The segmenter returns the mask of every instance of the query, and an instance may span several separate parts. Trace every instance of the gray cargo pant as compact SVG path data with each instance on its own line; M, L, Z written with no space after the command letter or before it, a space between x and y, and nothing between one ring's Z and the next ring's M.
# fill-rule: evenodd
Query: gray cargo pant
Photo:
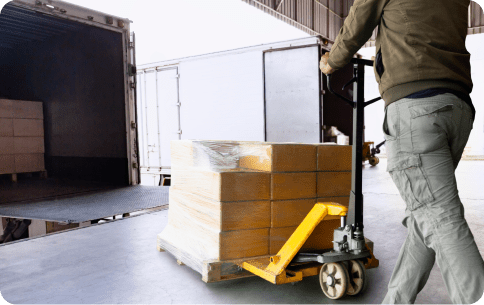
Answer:
M464 101L449 93L432 97L416 99L401 99L389 105L385 110L385 118L383 126L388 160L387 169L406 204L405 217L402 223L409 231L401 250L388 286L388 292L383 301L384 304L403 303L414 303L417 295L425 285L436 260L440 269L448 292L453 303L472 304L482 297L484 289L484 263L464 216L464 208L460 200L454 174L468 139L473 123L471 109Z

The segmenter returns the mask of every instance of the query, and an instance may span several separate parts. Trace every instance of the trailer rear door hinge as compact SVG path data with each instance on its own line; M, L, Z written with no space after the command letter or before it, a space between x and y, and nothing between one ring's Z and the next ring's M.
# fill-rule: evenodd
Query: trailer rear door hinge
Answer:
M128 72L129 76L133 76L136 75L137 71L137 70L136 66L132 64L128 64Z
M136 129L136 124L133 120L131 123L131 127L132 129Z
M129 48L132 49L135 47L134 41L130 41L129 44Z
M132 89L136 89L136 83L134 82L130 82L130 88Z
M182 130L180 130L176 132L178 133L176 134L180 134L181 135L182 134Z
M175 78L179 79L180 78L180 74L176 74L175 77Z

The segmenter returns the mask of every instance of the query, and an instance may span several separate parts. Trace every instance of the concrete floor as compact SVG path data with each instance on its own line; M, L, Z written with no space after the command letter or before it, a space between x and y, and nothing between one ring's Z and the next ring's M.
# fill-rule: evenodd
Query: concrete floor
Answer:
M385 169L387 160L383 159L380 164L373 168L366 166L364 170L365 214L365 235L374 241L374 254L380 261L380 267L368 271L369 281L368 290L357 297L347 297L338 301L327 299L321 291L317 277L307 278L298 284L277 286L256 277L209 284L202 282L200 274L185 266L179 266L170 254L156 252L156 235L162 231L167 222L167 211L161 211L35 239L0 246L0 290L4 299L11 303L40 303L44 304L59 303L145 303L289 303L380 303L384 297L399 250L406 236L406 228L401 224L405 206ZM456 173L462 201L466 208L466 216L482 254L484 255L484 194L481 190L484 167L484 161L462 161ZM426 286L416 299L417 303L447 304L451 303L436 264Z

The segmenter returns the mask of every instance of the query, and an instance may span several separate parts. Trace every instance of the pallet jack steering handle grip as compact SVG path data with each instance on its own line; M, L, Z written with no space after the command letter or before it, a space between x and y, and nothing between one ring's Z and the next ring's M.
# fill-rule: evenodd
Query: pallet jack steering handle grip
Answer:
M327 86L329 91L333 94L346 102L352 107L354 108L356 105L356 103L345 97L335 92L334 91L331 86L331 80L332 74L328 74L327 77Z
M337 93L332 89L331 84L331 78L332 74L328 74L327 77L327 86L329 91L333 94L346 102L352 107L356 107L356 102L353 101ZM353 58L352 63L357 64L363 64L368 66L372 66L372 61L365 60L359 59L354 59ZM365 107L381 99L381 97L378 97L364 103L364 107ZM343 86L343 89L349 85L350 84L358 80L357 75L355 75L348 83Z

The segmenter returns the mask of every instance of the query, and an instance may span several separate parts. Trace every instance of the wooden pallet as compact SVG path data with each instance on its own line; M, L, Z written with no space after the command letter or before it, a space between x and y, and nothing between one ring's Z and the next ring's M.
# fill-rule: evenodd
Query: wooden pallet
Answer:
M178 265L186 265L198 272L202 275L202 280L207 283L217 282L255 276L254 274L238 266L248 258L222 261L218 260L204 260L196 257L176 247L169 242L160 237L161 233L157 237L157 250L161 252L167 252L174 256ZM366 237L365 240L372 252L373 252L373 242ZM267 258L273 255L267 255L265 256L261 256L250 258L252 259Z
M215 260L204 260L199 258L176 247L169 242L161 238L159 233L157 240L157 250L161 252L167 252L174 256L177 261L177 264L182 265L186 265L202 275L202 280L207 283L217 282L241 278L251 277L255 275L239 267L238 263L240 264L245 259L239 259L223 261ZM270 257L270 255L264 256L256 257L254 258Z

